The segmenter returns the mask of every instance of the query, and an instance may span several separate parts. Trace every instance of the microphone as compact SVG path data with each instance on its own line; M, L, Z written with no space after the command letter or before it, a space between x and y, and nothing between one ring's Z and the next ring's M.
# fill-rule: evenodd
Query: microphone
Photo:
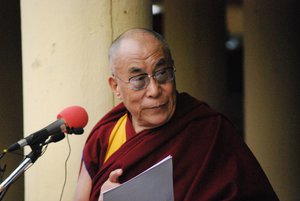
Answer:
M22 148L27 145L31 146L38 145L44 143L49 136L52 137L49 142L48 143L57 141L62 140L61 133L76 134L83 134L83 129L86 125L88 121L88 115L84 108L77 106L70 106L61 111L57 116L57 120L50 124L46 127L28 136L9 146L4 152L11 152ZM56 137L51 136L59 135Z

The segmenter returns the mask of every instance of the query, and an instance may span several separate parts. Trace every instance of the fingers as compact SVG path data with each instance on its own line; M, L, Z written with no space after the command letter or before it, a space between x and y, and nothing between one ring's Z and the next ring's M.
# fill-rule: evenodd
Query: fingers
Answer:
M117 169L113 171L112 171L109 176L109 179L108 180L113 183L118 183L119 181L118 180L119 176L121 176L123 172L123 170L121 169Z
M110 189L120 185L118 179L119 181L119 176L121 176L123 172L123 170L121 169L117 169L113 171L112 171L109 176L108 180L105 182L104 183L101 188L100 195L98 201L103 201L103 192L104 192Z

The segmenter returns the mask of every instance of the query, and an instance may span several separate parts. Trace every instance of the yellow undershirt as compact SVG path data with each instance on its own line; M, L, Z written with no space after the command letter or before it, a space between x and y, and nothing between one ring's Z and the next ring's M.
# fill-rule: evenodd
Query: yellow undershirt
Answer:
M126 114L120 118L117 122L112 131L110 135L108 147L105 158L105 161L117 150L121 147L120 146L126 142L126 128L127 114Z

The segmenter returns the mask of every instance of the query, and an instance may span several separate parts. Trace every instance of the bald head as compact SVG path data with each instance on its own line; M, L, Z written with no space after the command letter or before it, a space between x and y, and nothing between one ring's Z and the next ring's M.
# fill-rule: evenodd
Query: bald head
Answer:
M134 28L136 29L131 29L125 32L113 41L109 50L109 63L112 73L114 73L115 65L117 59L118 59L119 55L122 51L122 47L124 47L124 46L125 41L132 40L130 41L135 41L138 43L146 44L148 42L144 40L148 38L148 39L155 40L159 44L162 46L166 56L172 59L170 50L168 45L165 39L159 34L151 30L147 29L139 28Z

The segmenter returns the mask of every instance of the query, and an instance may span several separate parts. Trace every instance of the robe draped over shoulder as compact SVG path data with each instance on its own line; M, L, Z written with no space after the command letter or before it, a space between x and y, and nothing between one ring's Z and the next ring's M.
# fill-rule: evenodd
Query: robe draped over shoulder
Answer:
M173 156L173 170L174 196L176 201L197 201L220 200L261 200L265 201L270 200L278 200L274 191L265 174L256 159L232 124L226 117L210 108L208 105L195 99L186 93L177 94L177 103L175 112L172 118L165 124L157 128L146 130L132 136L115 152L111 156L108 160L104 162L105 154L107 150L109 136L114 126L120 117L128 112L122 103L115 107L98 122L89 136L83 151L83 162L87 169L92 180L92 188L90 196L90 201L97 201L99 196L101 187L108 178L111 171L119 168L123 168L123 173L119 180L122 183L130 179L169 155ZM132 126L128 124L128 132L134 132Z

